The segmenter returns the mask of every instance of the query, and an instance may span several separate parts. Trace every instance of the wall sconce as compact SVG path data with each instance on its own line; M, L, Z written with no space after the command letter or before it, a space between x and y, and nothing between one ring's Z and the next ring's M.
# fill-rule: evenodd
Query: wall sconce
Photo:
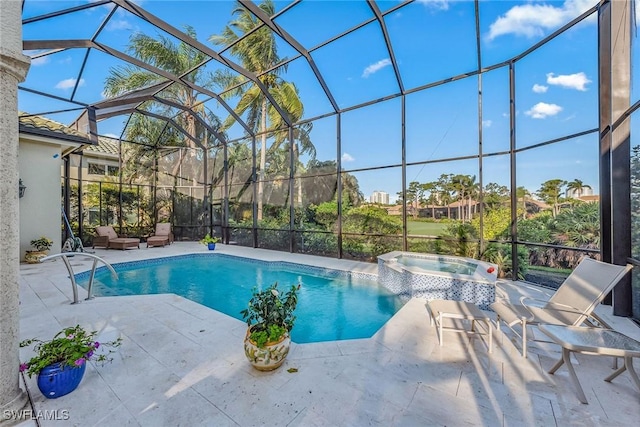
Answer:
M24 195L27 187L24 185L21 179L19 179L19 187L18 185L19 193L19 198L22 198Z

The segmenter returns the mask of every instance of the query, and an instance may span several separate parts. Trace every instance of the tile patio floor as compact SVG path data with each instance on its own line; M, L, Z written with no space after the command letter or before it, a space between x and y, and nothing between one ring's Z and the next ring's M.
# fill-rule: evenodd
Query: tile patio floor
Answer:
M492 355L480 340L445 332L445 345L440 348L434 328L430 327L423 300L412 299L371 339L293 345L284 366L272 373L256 372L246 361L241 344L247 327L243 322L172 294L122 297L101 297L71 306L72 288L61 260L35 265L21 265L21 339L35 337L48 338L63 327L78 323L109 338L121 335L124 341L113 362L102 367L90 364L77 391L55 400L44 399L32 379L26 379L35 412L68 410L68 421L39 420L40 425L111 426L449 426L499 426L636 425L640 419L640 393L625 373L611 383L602 381L611 371L611 358L577 355L576 369L590 404L579 404L564 367L552 376L545 373L560 355L559 347L548 344L532 345L528 359L523 359L508 338L497 334ZM377 265L217 244L216 251L268 260L283 260L355 271L377 272ZM124 251L95 249L95 253L111 263L207 250L194 242L179 242L167 247ZM626 334L640 340L640 330L627 319L610 317L610 307L600 306L597 312ZM76 273L91 268L91 260L72 259ZM530 285L522 290L537 297L548 292ZM499 285L508 292L514 292L514 283L504 282ZM30 358L29 349L22 349L22 360ZM286 371L296 367L296 374Z

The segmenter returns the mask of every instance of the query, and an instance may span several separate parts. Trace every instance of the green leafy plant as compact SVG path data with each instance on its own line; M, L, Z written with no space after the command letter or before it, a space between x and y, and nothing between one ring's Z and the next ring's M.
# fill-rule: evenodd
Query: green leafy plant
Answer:
M20 372L26 371L29 376L36 375L44 368L55 363L60 363L65 367L79 367L87 361L92 360L103 363L112 361L110 354L115 351L111 349L121 346L121 338L108 342L101 343L95 340L96 331L88 332L80 326L66 328L56 334L52 340L44 341L35 338L22 341L19 347L26 347L34 344L35 355L27 362L20 365ZM96 352L99 348L112 348L107 350Z
M287 293L280 294L277 288L277 282L263 290L254 289L252 297L249 302L247 309L240 312L249 327L251 332L249 337L259 348L263 348L267 343L277 341L281 338L293 328L295 320L294 312L297 305L298 297L297 293L300 287L293 284Z
M200 241L201 244L207 245L211 243L217 243L219 242L219 238L210 235L212 234L208 233L207 233L203 239L201 240Z
M37 251L45 251L50 249L53 243L53 241L44 236L41 236L40 238L29 241L31 245L36 248Z

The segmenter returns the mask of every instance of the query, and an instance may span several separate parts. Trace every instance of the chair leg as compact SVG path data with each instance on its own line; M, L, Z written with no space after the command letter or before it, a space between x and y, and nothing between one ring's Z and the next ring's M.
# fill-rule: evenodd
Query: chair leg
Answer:
M624 365L617 370L606 378L605 377L604 381L610 382L623 372L628 370L630 375L638 390L640 390L640 379L633 366L633 362L632 357L624 357Z
M527 335L527 324L525 319L523 318L521 323L522 325L522 355L525 359L527 356L527 343L526 339Z
M563 348L562 356L566 365L573 383L576 389L579 401L584 404L588 404L586 397L580 383L576 373L570 360L570 350Z

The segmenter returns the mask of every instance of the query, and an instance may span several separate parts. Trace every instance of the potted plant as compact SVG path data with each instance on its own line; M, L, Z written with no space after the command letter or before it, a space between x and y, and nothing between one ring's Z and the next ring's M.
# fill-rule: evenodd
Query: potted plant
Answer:
M207 233L204 238L199 242L202 244L207 245L209 250L214 250L215 248L215 244L220 240L216 237L210 235L212 234Z
M34 344L35 355L27 362L21 364L19 368L20 372L26 372L30 377L37 374L37 383L38 387L45 397L54 399L63 396L73 391L79 384L84 374L87 361L94 360L103 363L113 360L109 356L114 350L105 348L114 348L121 345L121 337L113 341L102 343L95 340L96 331L88 332L80 326L67 327L56 334L51 341L43 341L35 338L22 341L19 347L26 347Z
M41 259L48 255L48 250L52 247L53 241L44 236L37 239L31 240L30 244L37 249L35 251L31 250L26 251L25 258L26 263L39 263Z
M290 345L290 332L294 325L295 320L294 311L297 305L298 298L297 293L300 287L293 286L286 293L280 294L277 288L277 282L265 289L261 290L254 288L252 297L248 304L248 308L240 312L247 323L248 328L244 342L245 355L251 364L257 369L263 371L273 370L281 366L289 351Z

